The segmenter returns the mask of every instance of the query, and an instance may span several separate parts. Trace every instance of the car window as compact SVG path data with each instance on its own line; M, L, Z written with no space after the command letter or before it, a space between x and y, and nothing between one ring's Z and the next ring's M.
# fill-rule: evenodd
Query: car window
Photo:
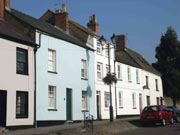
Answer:
M144 108L143 112L155 112L159 111L159 108L156 106L152 106Z

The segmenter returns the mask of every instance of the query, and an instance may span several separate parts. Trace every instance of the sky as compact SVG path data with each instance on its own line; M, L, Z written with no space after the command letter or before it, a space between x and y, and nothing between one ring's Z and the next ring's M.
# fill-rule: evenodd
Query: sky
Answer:
M67 10L69 14L69 19L73 20L86 27L89 20L89 16L96 14L99 25L99 35L103 35L106 39L110 41L110 38L114 32L117 35L122 34L126 34L127 38L126 46L131 49L139 53L144 56L149 63L156 62L155 55L155 48L159 45L161 36L166 32L168 26L172 26L178 35L178 39L180 39L180 0L11 0L11 7L31 16L38 18L44 14L48 9L55 11L55 9L61 9L61 6L64 2L67 6Z

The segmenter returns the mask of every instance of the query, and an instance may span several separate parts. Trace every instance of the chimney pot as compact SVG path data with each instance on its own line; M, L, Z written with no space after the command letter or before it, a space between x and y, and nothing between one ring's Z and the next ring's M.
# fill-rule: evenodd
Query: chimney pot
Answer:
M56 12L55 17L55 25L67 32L69 32L69 20L68 13L66 7L66 6L64 3L62 6L61 12Z
M97 33L98 35L99 29L99 25L97 21L96 15L94 13L93 15L89 17L89 22L87 24L88 28L93 31Z
M5 8L9 10L10 8L10 0L5 0Z
M67 12L66 4L62 4L62 12Z

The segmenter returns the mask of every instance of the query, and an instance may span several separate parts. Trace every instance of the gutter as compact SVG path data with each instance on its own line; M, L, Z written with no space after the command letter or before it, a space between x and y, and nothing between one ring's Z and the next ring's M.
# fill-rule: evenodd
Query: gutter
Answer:
M37 84L36 86L37 82L37 73L36 68L37 70L36 65L36 54L38 50L41 46L41 34L42 34L40 31L39 36L39 44L37 44L37 45L34 49L34 128L37 128L36 111L36 94Z

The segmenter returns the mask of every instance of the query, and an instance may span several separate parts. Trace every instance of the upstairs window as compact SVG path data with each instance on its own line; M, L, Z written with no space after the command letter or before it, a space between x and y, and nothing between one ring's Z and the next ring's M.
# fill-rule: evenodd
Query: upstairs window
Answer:
M56 51L51 49L48 49L48 71L52 72L56 72Z
M133 81L131 79L131 69L128 65L127 69L128 77L128 82L129 82Z
M97 63L97 78L98 80L102 80L103 73L103 69L102 71L103 67L102 63Z
M97 54L101 54L102 55L103 54L102 47L100 43L101 42L97 42L97 46L96 50Z
M148 76L144 77L147 79L145 79L146 81L146 88L149 88L149 77Z
M81 78L86 79L87 77L87 64L86 60L81 60L81 65L82 63L81 68Z
M136 83L139 84L140 82L139 74L139 70L137 68L136 71Z
M122 73L121 64L118 64L117 67L117 78L121 80L122 78Z
M155 79L156 91L160 91L158 89L158 79Z
M28 51L24 49L20 48L16 48L16 70L17 74L29 75L28 74Z

